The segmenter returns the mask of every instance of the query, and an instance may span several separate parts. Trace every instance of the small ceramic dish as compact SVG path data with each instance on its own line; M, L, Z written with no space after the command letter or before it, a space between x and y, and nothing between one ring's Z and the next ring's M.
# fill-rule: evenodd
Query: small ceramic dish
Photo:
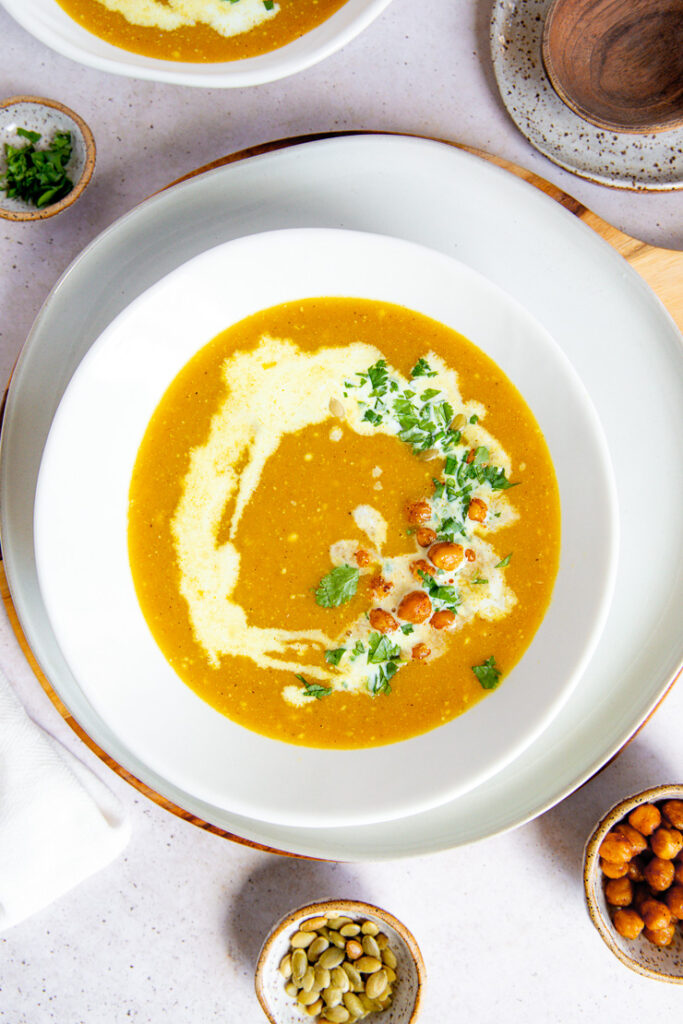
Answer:
M595 927L611 951L623 963L634 971L652 979L683 985L683 928L679 921L673 941L668 947L657 947L642 935L636 939L627 939L618 934L612 923L604 893L603 876L600 866L599 848L608 832L638 806L645 803L657 803L669 799L683 800L683 785L660 785L627 798L616 805L600 820L586 844L584 859L584 884L588 911Z
M256 994L270 1024L299 1024L312 1019L293 997L285 991L285 980L278 967L289 950L290 939L305 919L332 914L376 923L389 940L389 947L396 956L396 978L391 1005L380 1013L372 1015L372 1019L383 1024L412 1024L418 1017L426 972L422 955L415 939L405 925L388 912L376 906L362 902L347 900L330 900L308 904L286 914L273 928L264 943L259 956L255 977Z
M51 217L72 205L83 192L91 178L95 164L95 144L91 130L79 115L57 101L31 96L15 96L0 102L0 181L4 178L6 168L4 144L20 145L28 141L17 135L17 129L22 128L39 133L41 137L35 148L40 149L49 143L55 132L71 132L72 154L66 169L73 184L72 190L63 198L42 208L35 207L20 199L7 196L5 192L0 190L0 217L15 221L35 221Z

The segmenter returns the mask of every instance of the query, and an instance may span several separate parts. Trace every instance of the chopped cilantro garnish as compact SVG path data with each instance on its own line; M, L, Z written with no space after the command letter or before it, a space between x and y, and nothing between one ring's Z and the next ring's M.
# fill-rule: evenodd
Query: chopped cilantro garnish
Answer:
M268 10L272 10L274 7L274 0L263 0L263 4L265 9Z
M336 567L322 579L315 593L315 597L317 604L323 607L336 607L348 601L356 594L359 576L359 570L348 565L342 565Z
M321 699L326 696L332 694L332 689L324 687L319 684L308 682L302 674L295 674L296 678L304 684L304 692L306 696L313 697L317 699Z
M510 562L513 552L511 552L495 565L495 568L500 568L508 566Z
M388 661L392 659L400 657L400 649L397 645L393 644L387 636L374 632L369 635L368 645L369 647L367 661L371 664L377 664Z
M336 666L338 666L347 648L342 647L337 649L325 650L325 659L327 663Z
M472 670L478 679L482 687L487 690L491 690L496 688L500 680L502 673L495 665L495 658L492 656L480 665L472 666Z
M445 475L454 475L457 465L457 459L453 456L448 456L446 459L444 471Z
M478 421L479 417L475 414L474 414L470 417L469 422L470 424L474 424L478 423Z
M374 411L367 409L364 414L363 420L367 421L371 423L375 426L379 425L382 421L382 416Z
M389 682L397 672L399 667L397 663L392 660L380 665L374 680L368 682L368 688L373 695L377 695L381 693L389 695L392 689Z
M489 461L490 457L489 448L482 446L478 446L475 452L473 463L475 466L479 466Z
M72 153L71 132L56 132L47 148L36 151L35 144L42 138L39 133L18 127L16 134L28 141L26 145L19 148L5 142L4 149L6 166L4 179L0 183L0 189L10 198L17 198L39 208L55 203L70 193L74 183L67 177L66 168Z
M403 623L400 627L402 632L406 635L413 633L414 629L413 625L409 623Z
M425 402L437 396L441 393L439 389L429 388L422 392L420 397L422 402Z
M488 579L477 577L471 581L473 585L485 584L489 583Z
M350 656L351 660L355 660L359 655L363 654L365 649L361 640L357 640L353 648Z
M422 377L431 377L436 376L436 371L433 371L427 362L424 358L420 358L411 371L411 378Z

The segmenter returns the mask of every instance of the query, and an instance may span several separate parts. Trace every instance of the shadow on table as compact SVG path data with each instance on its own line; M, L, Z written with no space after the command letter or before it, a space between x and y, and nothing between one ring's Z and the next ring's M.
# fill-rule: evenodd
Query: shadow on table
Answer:
M353 865L292 859L270 858L267 862L249 873L232 903L230 914L226 922L229 955L236 960L241 960L252 969L255 965L262 943L276 922L289 911L301 905L320 900L341 898L370 901L370 896Z
M647 740L637 736L612 762L569 797L527 826L537 830L539 841L550 850L562 869L574 876L578 870L582 871L584 847L599 820L616 804L628 797L655 785L681 782L681 768L663 760Z

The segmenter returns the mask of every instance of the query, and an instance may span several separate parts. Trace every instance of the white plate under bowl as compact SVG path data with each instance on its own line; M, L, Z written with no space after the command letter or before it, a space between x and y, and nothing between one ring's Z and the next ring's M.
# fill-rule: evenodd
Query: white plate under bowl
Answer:
M261 84L283 78L308 68L340 49L353 39L385 9L390 0L346 0L342 7L323 23L287 45L262 55L235 61L215 63L197 63L169 61L133 53L115 46L87 31L67 14L55 0L0 0L1 4L18 23L42 42L68 58L101 71L137 78L205 88L235 88Z
M357 232L304 229L254 235L208 250L168 275L123 311L91 348L66 390L48 437L39 474L35 513L35 545L40 586L59 645L84 693L123 745L152 770L198 797L228 810L283 825L336 826L386 821L435 806L473 787L501 769L536 738L565 702L594 649L606 616L616 566L617 532L616 500L606 445L589 396L562 350L522 306L476 272L449 257L405 241ZM128 492L133 466L144 431L166 388L191 357L220 331L258 310L301 298L334 295L377 299L404 305L457 329L492 357L525 396L547 440L558 478L562 512L561 562L550 607L528 651L498 689L468 713L422 736L372 749L346 751L305 748L269 739L238 725L211 708L177 677L154 641L138 606L127 555ZM331 802L329 779L345 778ZM428 763L430 772L415 772L415 765Z

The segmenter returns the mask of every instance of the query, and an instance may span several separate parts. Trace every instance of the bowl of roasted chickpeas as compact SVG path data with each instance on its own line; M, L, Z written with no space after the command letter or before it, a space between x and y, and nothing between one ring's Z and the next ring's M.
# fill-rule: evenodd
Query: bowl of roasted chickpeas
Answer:
M584 885L589 913L594 924L611 951L630 968L650 978L683 984L683 785L662 785L620 801L598 824L586 845L584 865Z

